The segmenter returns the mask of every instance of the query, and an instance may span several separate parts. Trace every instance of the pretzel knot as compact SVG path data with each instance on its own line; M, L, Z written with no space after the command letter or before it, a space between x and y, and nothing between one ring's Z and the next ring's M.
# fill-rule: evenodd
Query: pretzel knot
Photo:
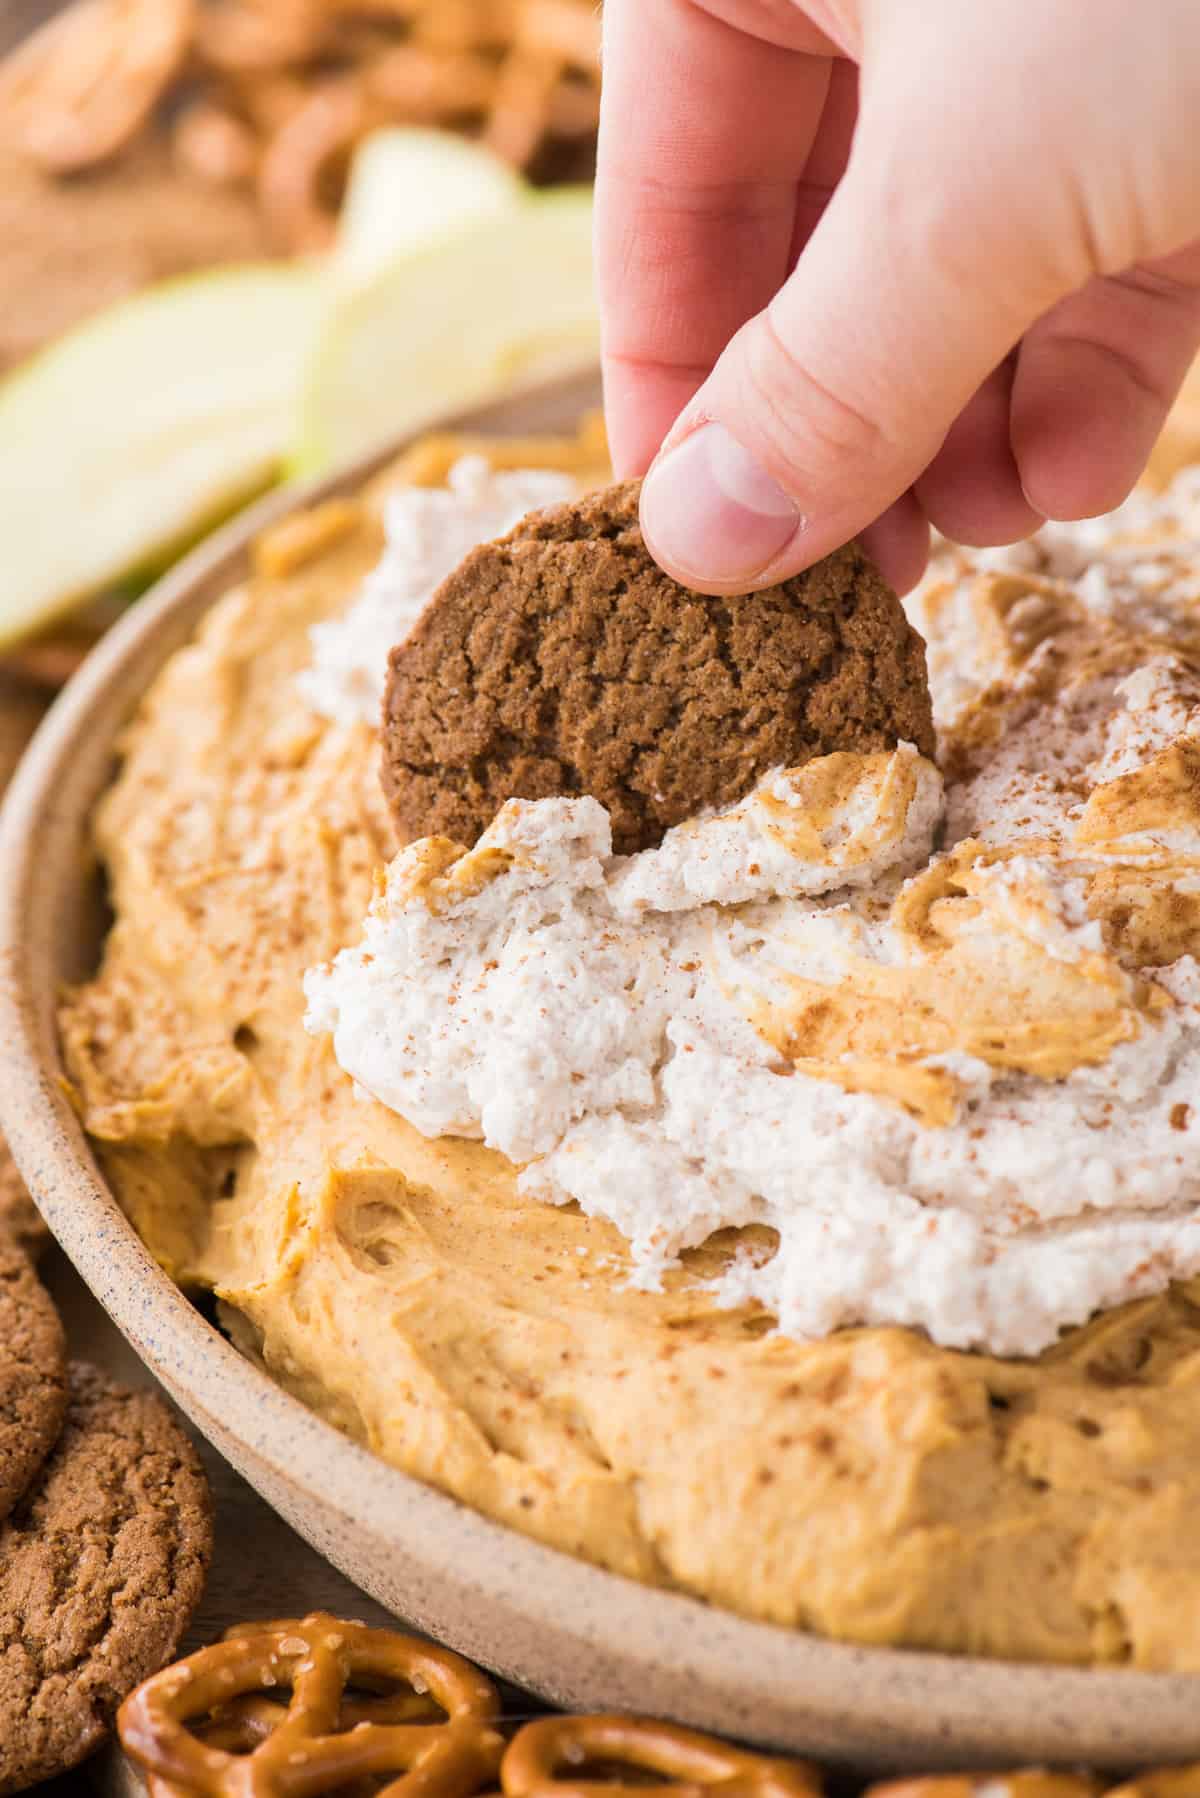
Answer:
M192 30L194 0L84 0L53 17L21 44L0 66L0 114L15 131L15 142L23 154L42 167L62 174L89 167L118 151L141 130L165 92L184 67Z
M820 1798L823 1788L818 1771L804 1763L743 1752L704 1735L660 1722L604 1715L589 1717L557 1716L539 1720L523 1728L505 1754L500 1777L504 1798L628 1798L645 1798L645 1779L621 1783L619 1770L660 1776L660 1792L677 1794L679 1798L708 1798L711 1792L726 1798ZM592 1778L586 1777L589 1766L596 1770Z
M499 1698L490 1682L456 1654L421 1641L319 1614L235 1636L197 1653L147 1681L122 1705L117 1724L124 1749L150 1773L160 1794L177 1788L209 1798L230 1798L253 1791L255 1798L302 1798L336 1789L352 1779L400 1774L379 1791L378 1798L468 1798L496 1776L504 1745L495 1728ZM412 1694L429 1697L445 1714L445 1721L394 1721L412 1712ZM348 1686L375 1692L392 1684L409 1688L405 1696L346 1700ZM263 1696L278 1688L291 1692L286 1708ZM212 1723L204 1740L191 1726Z

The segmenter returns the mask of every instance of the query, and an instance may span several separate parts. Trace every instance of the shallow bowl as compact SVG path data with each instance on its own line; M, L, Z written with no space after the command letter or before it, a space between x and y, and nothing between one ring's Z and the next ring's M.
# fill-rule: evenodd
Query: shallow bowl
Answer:
M394 1612L488 1667L566 1708L646 1711L776 1748L825 1755L866 1768L1088 1761L1108 1766L1200 1756L1200 1680L1192 1676L1018 1665L906 1651L858 1648L750 1621L679 1595L648 1589L532 1542L398 1472L333 1429L239 1355L153 1262L109 1191L65 1094L55 1023L56 991L93 968L104 925L103 897L89 849L90 808L112 775L119 730L167 657L190 637L208 607L246 572L248 545L264 525L301 502L353 489L387 458L379 455L305 491L273 496L190 555L108 636L56 704L10 793L0 825L0 1124L53 1232L121 1331L194 1422L272 1506L344 1573ZM565 380L450 423L500 433L570 429L596 395L594 376Z

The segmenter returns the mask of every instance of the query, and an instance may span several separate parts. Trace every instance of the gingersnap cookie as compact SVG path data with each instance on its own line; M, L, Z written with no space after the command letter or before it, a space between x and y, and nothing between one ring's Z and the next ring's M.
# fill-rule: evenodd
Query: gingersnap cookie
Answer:
M14 1241L0 1241L0 1521L7 1517L29 1487L58 1438L67 1404L67 1368L65 1336L55 1307L26 1254Z
M37 1482L0 1530L0 1795L76 1766L105 1738L121 1700L137 1685L172 1658L201 1593L212 1544L211 1504L204 1472L193 1447L167 1406L153 1393L126 1389L91 1367L78 1362L70 1368L70 1402L60 1439Z
M705 597L676 583L649 557L638 523L639 482L627 482L527 517L502 539L475 549L439 589L408 638L392 651L384 705L383 787L404 838L437 833L472 845L506 799L591 794L609 808L616 851L631 852L657 843L666 830L705 809L735 803L771 768L799 765L832 751L880 751L906 739L931 755L934 736L922 641L908 623L899 601L857 545L850 544L803 574L753 595L724 599Z
M39 1255L49 1239L49 1232L27 1189L2 1136L0 1136L0 1242L15 1241L31 1255Z

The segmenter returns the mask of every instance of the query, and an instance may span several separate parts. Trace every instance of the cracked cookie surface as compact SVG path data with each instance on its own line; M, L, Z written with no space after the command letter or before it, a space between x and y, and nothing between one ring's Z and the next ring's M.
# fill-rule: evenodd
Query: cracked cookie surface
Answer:
M57 1311L22 1248L0 1236L0 1520L7 1516L20 1499L58 1438L67 1401L66 1344Z
M896 598L855 543L792 580L744 597L716 600L681 587L652 562L638 526L639 483L630 482L530 516L499 542L475 549L441 587L409 637L392 652L384 709L383 784L398 827L406 838L438 833L472 845L506 799L591 794L608 807L618 853L655 845L669 828L702 810L738 801L766 771L840 750L880 752L905 739L932 755L934 742L923 646Z
M39 1480L0 1531L0 1795L74 1767L102 1741L120 1702L134 1686L171 1659L199 1597L211 1550L211 1508L206 1480L194 1448L166 1406L154 1393L126 1389L84 1363L70 1369L70 1402L62 1434Z

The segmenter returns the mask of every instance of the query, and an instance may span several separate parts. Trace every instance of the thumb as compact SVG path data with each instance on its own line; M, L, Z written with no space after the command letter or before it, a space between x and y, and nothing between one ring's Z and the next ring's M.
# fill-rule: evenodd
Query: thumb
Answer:
M997 166L996 143L982 142L979 119L938 117L936 143L916 141L936 109L927 92L920 101L863 114L850 164L791 277L766 310L744 325L673 429L643 485L642 524L648 547L669 573L693 588L714 593L748 591L787 577L820 559L885 513L931 463L959 412L1036 318L1073 285L1054 246L1060 224L1013 159L1014 185Z

